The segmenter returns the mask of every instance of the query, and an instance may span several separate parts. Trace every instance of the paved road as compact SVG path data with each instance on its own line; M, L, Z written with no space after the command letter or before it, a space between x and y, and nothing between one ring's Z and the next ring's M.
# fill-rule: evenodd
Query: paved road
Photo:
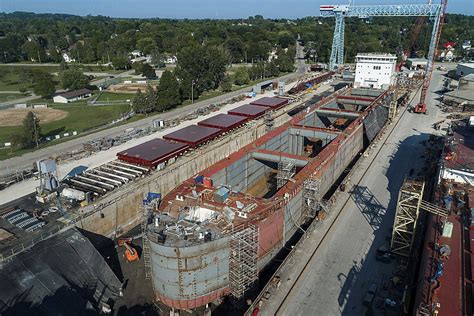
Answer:
M358 168L359 174L355 173L350 179L356 190L353 194L342 193L335 204L341 203L342 212L310 260L310 255L317 246L316 238L323 238L323 232L328 228L330 219L315 231L307 242L305 248L298 250L296 256L299 262L303 262L300 267L309 260L307 267L303 270L295 268L298 264L288 268L281 277L284 282L278 291L273 294L270 300L264 303L262 315L365 315L366 309L362 306L363 296L372 282L380 285L390 277L393 266L375 261L375 250L382 245L388 245L386 238L391 232L399 187L411 168L420 169L423 162L422 156L424 148L421 144L433 131L431 124L441 119L442 115L437 107L438 101L433 101L434 93L442 83L440 72L435 71L428 97L428 115L405 113L385 143L370 165L371 158L364 167L369 167L364 175L364 168Z
M201 107L214 103L218 103L246 92L251 91L251 87L235 91L187 106L180 107L168 112L151 116L138 121L133 122L101 131L41 149L21 156L8 159L1 162L0 174L5 174L12 170L20 170L26 168L30 168L36 160L58 155L59 154L82 149L82 144L97 138L108 137L113 137L122 134L126 129L133 128L139 128L147 125L156 119L168 120L180 116L188 114ZM304 72L304 65L299 65L297 72L289 74L279 77L279 80L286 80L301 76ZM126 76L127 72L120 74Z

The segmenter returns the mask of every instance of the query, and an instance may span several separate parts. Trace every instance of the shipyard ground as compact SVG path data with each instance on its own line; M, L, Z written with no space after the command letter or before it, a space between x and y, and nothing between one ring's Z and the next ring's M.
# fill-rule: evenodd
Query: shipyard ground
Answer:
M435 100L438 96L435 92L442 86L442 72L435 71L433 77L428 97L428 115L420 115L407 112L398 114L401 116L398 122L387 127L383 136L370 150L369 155L360 159L351 176L346 192L339 192L329 218L317 228L294 254L294 258L279 273L281 285L271 290L262 301L261 315L366 315L368 309L363 306L364 297L370 285L375 282L379 289L373 305L374 314L399 314L399 308L381 310L385 298L397 299L399 294L395 288L388 294L383 285L391 278L395 268L395 262L387 264L375 260L375 252L378 247L389 244L399 188L406 176L411 172L416 174L422 167L424 150L422 142L435 132L431 124L444 118L438 107L439 101ZM413 100L419 100L418 92Z

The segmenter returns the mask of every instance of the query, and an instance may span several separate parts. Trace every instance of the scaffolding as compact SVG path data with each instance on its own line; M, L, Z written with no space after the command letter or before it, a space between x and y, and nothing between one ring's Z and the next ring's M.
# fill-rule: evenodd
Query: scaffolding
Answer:
M277 189L278 189L284 186L296 173L296 166L294 162L295 161L280 161L278 164L278 168L276 177L277 179Z
M150 243L147 234L148 229L147 228L149 219L154 207L153 203L152 205L142 205L143 211L143 217L141 222L142 240L142 257L144 262L145 272L145 279L149 281L152 277L152 266L151 262Z
M253 225L249 225L248 227L233 232L230 239L229 274L229 281L231 293L234 298L239 299L244 295L246 291L252 287L258 279L258 241L259 231L257 226Z
M398 100L398 81L396 81L395 84L395 88L392 94L392 99L390 102L389 107L388 118L391 122L394 121L395 118L397 114Z
M320 187L321 183L320 179L317 179L312 177L305 180L303 185L303 189L304 205L306 214L311 218L315 218L320 210L323 209L321 205L320 196Z
M424 181L409 179L405 179L400 190L399 195L392 234L391 245L392 252L405 257L409 257L411 254L420 210L426 211L435 215L447 218L449 214L448 210L426 201L422 200L424 191L425 183Z
M266 132L268 132L274 129L274 120L273 116L272 111L268 110L265 114L264 119L265 124Z

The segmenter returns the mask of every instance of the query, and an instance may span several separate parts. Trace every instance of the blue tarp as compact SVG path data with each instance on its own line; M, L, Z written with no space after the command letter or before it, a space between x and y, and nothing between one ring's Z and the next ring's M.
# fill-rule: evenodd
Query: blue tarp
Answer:
M88 168L89 167L81 165L74 168L68 173L66 175L63 179L63 180L69 178L79 175L85 172Z

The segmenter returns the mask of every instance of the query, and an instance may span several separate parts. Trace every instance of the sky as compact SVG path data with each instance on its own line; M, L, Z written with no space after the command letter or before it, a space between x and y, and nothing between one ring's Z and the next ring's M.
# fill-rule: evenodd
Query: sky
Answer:
M223 0L0 0L0 12L7 12L22 11L40 13L64 13L84 16L89 15L101 15L115 17L138 18L242 18L259 14L269 18L298 18L319 15L319 4L347 4L349 0ZM448 12L474 15L474 0L448 0ZM428 0L352 0L355 5L372 4L392 4L427 3ZM441 0L433 0L435 4Z

